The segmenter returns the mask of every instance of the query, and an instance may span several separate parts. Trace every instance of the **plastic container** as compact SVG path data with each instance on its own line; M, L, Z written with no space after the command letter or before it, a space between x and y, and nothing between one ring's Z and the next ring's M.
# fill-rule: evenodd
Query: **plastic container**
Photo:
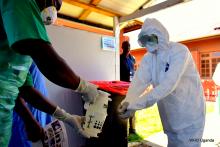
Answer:
M84 125L83 126L84 130L92 137L98 137L98 133L101 133L103 125L107 116L108 101L112 100L109 97L110 94L106 92L102 91L98 91L100 92L100 95L96 98L96 102L94 104L90 104L86 106L87 111L86 112L86 120Z

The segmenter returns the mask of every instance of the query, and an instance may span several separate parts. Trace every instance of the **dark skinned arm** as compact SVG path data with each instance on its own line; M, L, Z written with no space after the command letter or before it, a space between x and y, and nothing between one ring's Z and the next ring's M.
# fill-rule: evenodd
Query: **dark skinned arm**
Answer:
M40 125L35 119L30 111L27 107L25 102L24 99L22 99L20 95L19 95L16 101L15 108L13 109L17 112L24 122L25 127L28 139L29 140L33 142L35 142L39 140L44 138L44 134L43 129Z
M19 94L23 99L34 107L42 111L51 115L55 112L56 108L56 105L52 104L51 102L47 100L48 99L33 87L29 86L24 86L19 89L20 93Z
M32 57L32 58L35 62L40 70L44 75L46 77L51 81L56 84L63 87L73 89L73 90L77 89L78 85L79 85L80 79L71 69L64 60L64 59L59 56L54 49L51 44L42 40L38 39L28 39L26 40L18 41L12 45L12 49L18 53L22 54L23 55L28 55Z
M83 136L87 138L89 138L89 135L83 131L82 126L81 126L84 121L83 117L76 115L72 115L68 113L64 110L56 106L51 103L42 95L36 90L33 87L29 86L24 86L19 89L19 92L20 90L19 96L23 98L25 101L29 103L36 108L42 111L52 115L59 120L60 120L68 124L73 128L74 128L76 132ZM29 126L27 127L28 129L30 125L29 125L30 123L35 125L31 120L30 115L24 114L21 110L20 114L23 115L24 120L26 120L25 123L25 124ZM29 133L34 136L35 132L40 131L40 129L31 131ZM33 127L39 128L37 126L37 125ZM39 138L38 136L38 140L42 138L43 137Z
M44 138L44 134L43 129L40 125L35 119L30 111L27 107L25 101L27 102L36 108L51 115L55 112L56 108L56 106L51 103L51 102L47 100L45 96L44 96L33 87L29 86L24 86L18 89L20 90L19 95L16 101L15 110L17 112L24 122L28 138L30 140L33 142L35 142L39 140Z

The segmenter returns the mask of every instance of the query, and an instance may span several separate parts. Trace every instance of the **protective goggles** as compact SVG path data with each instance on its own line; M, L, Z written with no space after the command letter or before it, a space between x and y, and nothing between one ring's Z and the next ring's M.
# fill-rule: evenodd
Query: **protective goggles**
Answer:
M138 42L141 47L145 47L146 44L153 45L159 44L158 43L158 37L154 34L150 35L144 35L138 39Z

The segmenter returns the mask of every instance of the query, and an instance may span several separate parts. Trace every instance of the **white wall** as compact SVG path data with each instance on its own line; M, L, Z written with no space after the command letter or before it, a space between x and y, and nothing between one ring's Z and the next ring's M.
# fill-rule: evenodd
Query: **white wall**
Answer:
M54 47L60 56L61 55L65 60L68 64L78 75L84 79L89 80L115 80L119 75L118 68L116 76L116 69L115 67L119 68L119 52L103 51L101 48L101 39L102 35L88 32L64 27L53 26L49 26L47 29L49 36ZM47 87L49 95L49 99L54 103L64 109L68 112L72 114L83 115L83 104L79 94L67 89L58 86L54 84L47 80ZM75 147L84 146L85 140L77 135L75 131L66 124L68 138L69 142L69 147Z
M46 27L52 43L56 50L67 62L75 72L83 78L87 80L115 80L116 75L115 71L116 61L116 56L119 57L119 54L114 52L109 51L105 51L101 49L101 36L103 35L88 32L74 29L66 27L56 26L55 26ZM117 78L119 74L120 73L117 73Z

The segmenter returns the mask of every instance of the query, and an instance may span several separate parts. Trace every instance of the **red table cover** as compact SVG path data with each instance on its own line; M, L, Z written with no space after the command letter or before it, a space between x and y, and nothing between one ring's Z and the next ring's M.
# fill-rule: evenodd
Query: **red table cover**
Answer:
M128 90L128 88L130 83L129 82L119 81L89 81L92 83L98 86L99 88L100 89L105 91L111 93L122 95L125 96Z

